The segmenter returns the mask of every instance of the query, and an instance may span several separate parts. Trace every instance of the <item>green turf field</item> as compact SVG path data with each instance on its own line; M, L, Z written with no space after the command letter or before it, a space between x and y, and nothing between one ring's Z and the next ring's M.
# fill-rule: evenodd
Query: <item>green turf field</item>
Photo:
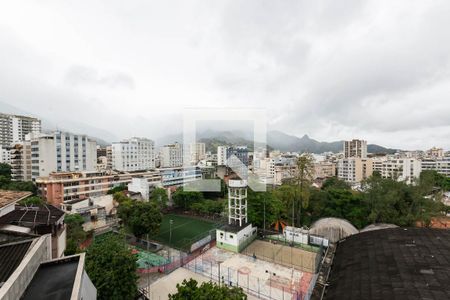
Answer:
M167 245L174 247L174 248L185 249L189 248L190 246L195 240L197 238L199 239L207 235L208 231L217 227L215 223L211 222L188 217L187 216L173 215L169 214L163 216L159 234L152 238L155 240ZM170 226L169 224L170 220L173 220L172 229L172 236L170 242Z

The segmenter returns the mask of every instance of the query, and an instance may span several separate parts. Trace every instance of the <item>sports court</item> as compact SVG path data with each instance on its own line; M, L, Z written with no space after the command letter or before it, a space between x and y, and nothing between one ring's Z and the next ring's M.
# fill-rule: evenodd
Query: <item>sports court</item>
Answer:
M191 245L193 243L207 235L209 231L218 227L219 225L213 222L198 219L186 216L168 214L163 216L159 234L153 237L153 239L169 246L179 249L188 249ZM170 220L174 221L170 227ZM170 238L170 228L171 227L172 234Z
M138 268L141 269L149 268L150 267L163 265L169 263L169 260L166 258L161 256L154 253L148 252L144 250L140 249L136 247L132 247L132 253L136 254L137 256L137 260Z
M254 256L258 259L282 265L286 267L292 267L299 270L314 273L317 271L318 264L321 256L315 251L309 251L296 247L292 247L283 243L279 243L271 241L256 240L246 248L242 253L249 256Z
M202 275L211 280L218 281L220 279L224 284L242 287L247 294L258 298L269 299L306 299L311 287L311 283L315 282L315 275L311 273L288 267L249 256L228 251L213 247L200 256L188 263L185 267L191 271Z

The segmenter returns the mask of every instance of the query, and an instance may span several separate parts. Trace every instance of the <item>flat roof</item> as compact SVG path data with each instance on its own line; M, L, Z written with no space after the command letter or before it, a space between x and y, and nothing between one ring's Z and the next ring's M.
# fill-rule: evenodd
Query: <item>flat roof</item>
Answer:
M329 279L329 286L326 290L324 299L446 299L450 299L450 230L423 228L391 228L364 232L350 236L338 243Z
M26 300L43 300L52 299L59 300L70 299L71 297L79 262L81 256L73 256L41 264L35 274L32 280L23 294L21 299Z
M4 207L11 204L15 203L21 200L26 197L30 196L33 194L31 192L23 191L2 190L0 190L0 191L0 208Z

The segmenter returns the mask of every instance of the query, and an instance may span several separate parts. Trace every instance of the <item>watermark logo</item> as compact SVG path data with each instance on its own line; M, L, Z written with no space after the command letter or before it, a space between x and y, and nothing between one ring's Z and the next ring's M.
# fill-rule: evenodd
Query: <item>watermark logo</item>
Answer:
M266 191L266 186L265 182L266 170L261 162L265 159L267 148L267 133L266 110L262 109L236 108L188 108L183 110L183 146L185 153L183 161L185 170L192 168L191 161L188 157L191 153L191 148L197 141L197 126L199 122L235 122L241 124L252 124L252 128L242 128L242 131L253 132L253 149L248 149L242 145L224 146L218 155L222 156L219 160L227 167L231 169L238 177L248 182L248 186L254 191ZM183 180L183 186L185 191L220 192L221 188L220 179L204 179L193 181L185 176ZM251 152L252 159L248 156Z

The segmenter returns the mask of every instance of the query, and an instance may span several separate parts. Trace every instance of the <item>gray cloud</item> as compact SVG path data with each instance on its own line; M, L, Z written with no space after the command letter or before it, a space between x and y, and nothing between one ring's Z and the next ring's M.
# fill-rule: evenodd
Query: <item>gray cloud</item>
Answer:
M408 148L426 148L437 144L450 150L450 40L448 36L450 5L448 1L286 1L251 0L239 1L180 1L175 5L164 2L153 3L133 1L124 7L122 1L110 1L107 6L101 3L74 3L70 5L50 1L25 11L11 0L0 12L0 101L59 122L81 123L112 132L119 138L131 135L145 135L151 138L178 131L181 127L180 113L183 107L208 107L247 106L267 109L271 128L324 140L361 137L386 146ZM32 26L16 20L27 20Z
M105 86L111 88L126 88L133 89L135 85L134 81L132 77L126 74L121 72L113 73L102 75L96 70L92 68L78 65L70 67L65 76L65 81L71 85L77 86L82 85L92 85Z

